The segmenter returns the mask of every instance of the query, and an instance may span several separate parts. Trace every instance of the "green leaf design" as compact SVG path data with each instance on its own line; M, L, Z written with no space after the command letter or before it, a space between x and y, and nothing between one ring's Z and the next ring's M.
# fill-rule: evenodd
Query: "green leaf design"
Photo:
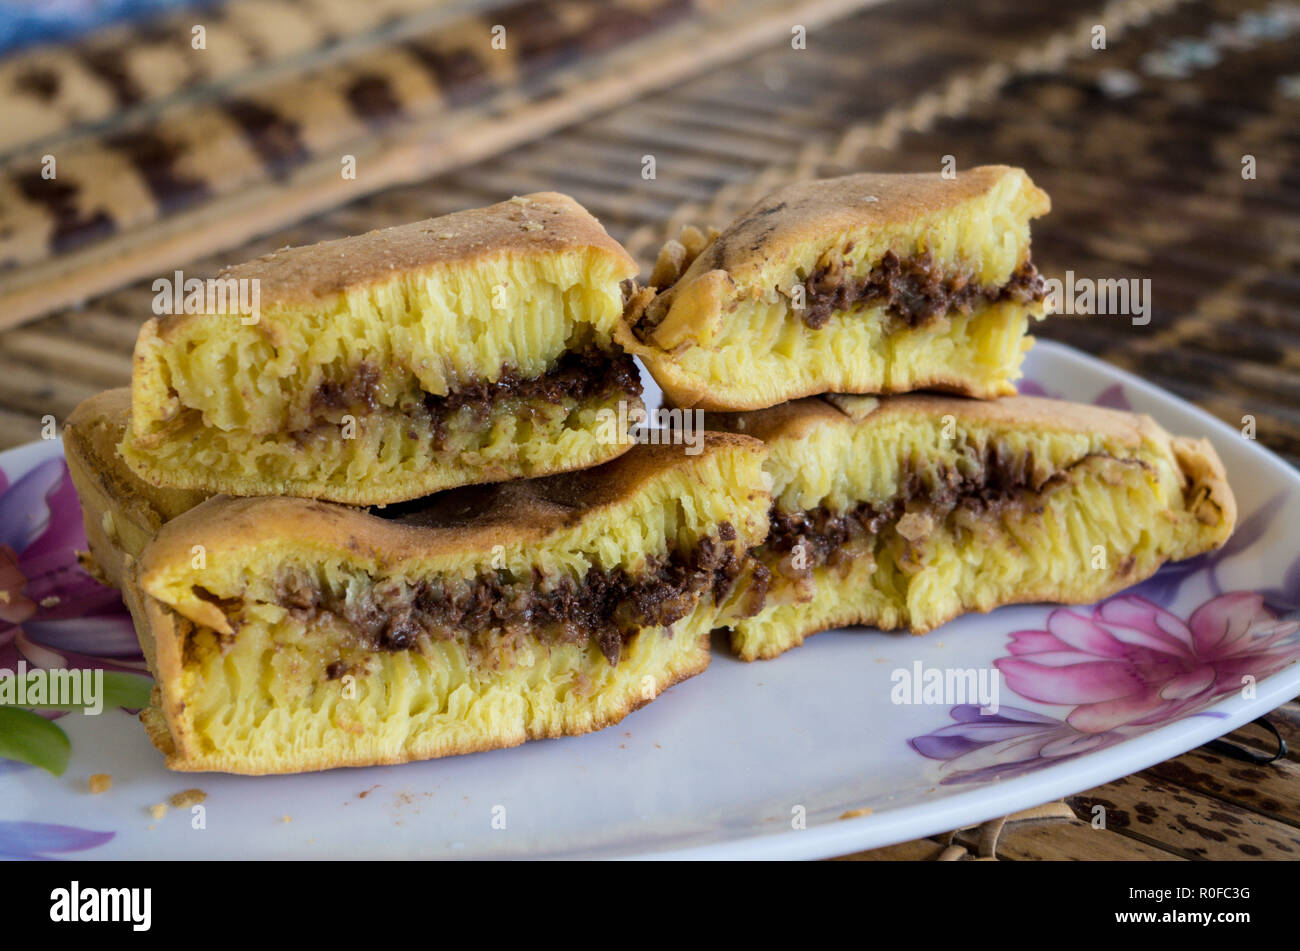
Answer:
M0 705L0 757L10 758L44 769L57 776L62 776L67 766L70 753L70 743L64 731L56 724L28 710Z
M119 672L106 671L104 677L104 705L106 709L112 707L123 707L133 709L142 709L150 706L153 683L152 678Z
M148 707L151 701L151 693L153 682L151 678L115 671L103 671L103 709L107 710L118 707L137 709ZM48 709L81 712L85 709L84 705L43 703L24 705L32 709Z

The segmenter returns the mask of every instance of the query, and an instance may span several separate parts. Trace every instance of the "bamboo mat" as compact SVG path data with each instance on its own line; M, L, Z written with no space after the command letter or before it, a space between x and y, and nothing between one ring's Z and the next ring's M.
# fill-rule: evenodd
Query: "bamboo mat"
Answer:
M898 0L854 11L808 33L806 49L792 49L788 22L758 51L600 107L602 111L470 164L375 192L218 253L184 257L176 263L195 276L284 245L317 241L488 203L531 190L556 189L575 195L650 269L657 246L685 223L720 224L767 189L792 179L861 169L934 171L949 154L961 168L989 161L1023 165L1053 197L1054 211L1034 225L1034 258L1047 275L1151 278L1153 311L1149 326L1103 317L1052 317L1035 332L1100 355L1204 407L1236 428L1253 415L1258 439L1295 464L1300 457L1300 4L1217 0L1061 4L1003 0L971 5L932 0ZM1300 851L1300 706L1292 703L1272 714L1293 752L1264 768L1206 748L1074 798L1055 808L854 858L1294 858ZM60 420L84 397L129 379L131 346L153 298L148 281L138 281L0 334L0 445L37 439L46 413ZM1114 821L1101 833L1088 824L1090 808L1103 803ZM1253 726L1233 735L1242 744L1262 751L1268 743ZM1106 49L1090 43L1096 25L1106 26ZM1242 178L1243 156L1254 156L1255 178ZM646 155L655 157L655 178L641 176Z
M1062 13L1059 4L996 0L978 9L933 0L875 6L809 35L807 50L781 41L736 65L713 70L492 158L410 186L390 188L222 253L173 262L195 276L284 244L306 243L456 210L543 187L568 191L593 210L648 269L658 244L685 223L721 223L763 191L789 179L858 168L932 170L948 154L963 167L992 160L1024 165L1053 196L1054 212L1035 227L1035 257L1046 274L1152 278L1153 319L1145 328L1108 318L1054 318L1036 332L1099 354L1205 407L1235 427L1251 414L1260 440L1293 462L1300 460L1300 240L1300 181L1296 174L1300 102L1295 92L1300 32L1283 16L1242 28L1243 10L1295 9L1295 4L1120 2ZM128 379L131 344L153 296L146 280L0 334L0 445L36 439L45 414L62 419L81 398ZM1108 26L1108 49L1092 50L1088 31L1098 22ZM1236 30L1210 54L1185 45ZM1256 156L1258 178L1244 182L1239 171L1243 153ZM641 177L646 155L657 161L654 180Z
M1254 723L1225 737L1232 750L1220 743L1208 744L1179 757L1067 799L973 827L843 857L852 861L1027 860L1208 861L1255 859L1294 861L1300 853L1300 703L1291 702L1272 712L1268 718L1288 746L1287 756L1266 765L1250 762L1241 753L1267 757L1277 753L1277 741ZM1104 810L1104 827L1095 821L1100 812Z
M806 29L874 0L746 0L721 4L699 0L525 0L475 4L389 0L359 12L349 0L232 0L218 7L178 12L143 29L125 28L64 47L17 55L0 70L0 328L135 279L156 276L188 258L233 246L255 235L400 182L414 181L483 157L743 54L757 44L788 35L791 15Z

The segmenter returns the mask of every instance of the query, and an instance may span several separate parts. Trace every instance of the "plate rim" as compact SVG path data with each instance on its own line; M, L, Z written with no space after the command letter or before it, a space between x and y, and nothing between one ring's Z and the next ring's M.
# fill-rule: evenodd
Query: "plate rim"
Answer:
M1101 785L1182 754L1248 723L1300 694L1300 662L1295 662L1258 682L1256 698L1247 701L1232 693L1213 704L1125 742L1005 780L989 783L931 801L922 801L861 817L824 820L799 831L751 824L737 828L734 835L701 844L623 851L617 843L565 853L530 856L526 853L511 858L595 859L629 861L713 860L804 860L839 856L913 840L949 829L964 828L1001 816L1030 802L1045 802ZM1248 442L1240 448L1254 464L1267 463L1264 480L1300 488L1300 472L1266 446L1244 438L1238 430L1187 399L1093 355L1051 340L1038 340L1032 350L1081 367L1090 374L1161 403L1172 403L1201 427L1198 436ZM61 437L39 440L0 450L0 468L23 457L35 458L30 467L64 451ZM78 854L78 858L97 860L93 850ZM311 857L290 851L284 858ZM416 846L408 857L423 857Z
M1012 789L1012 794L1032 790L1040 803L1082 791L1072 779L1087 762L1088 788L1103 785L1189 751L1254 720L1300 694L1300 662L1295 662L1260 682L1256 699L1244 702L1231 695L1208 707L1133 739L1138 740L1083 755L1073 760L933 802L924 802L889 810L887 824L872 815L820 823L789 837L773 832L759 832L721 842L629 855L628 860L727 859L809 860L839 856L913 840L948 829L964 828L1008 814L1005 808L988 808ZM1034 347L1063 360L1075 360L1089 370L1161 400L1172 400L1207 426L1206 439L1212 434L1236 440L1243 438L1238 431L1199 406L1128 371L1088 353L1051 340L1037 340ZM1253 441L1243 450L1264 457L1279 478L1300 484L1300 473L1270 449ZM953 816L939 829L922 830L936 814ZM1242 706L1234 715L1219 708L1237 704ZM1191 730L1189 723L1201 720L1206 726ZM1157 749L1165 751L1153 759L1147 754ZM1205 715L1223 711L1223 717Z

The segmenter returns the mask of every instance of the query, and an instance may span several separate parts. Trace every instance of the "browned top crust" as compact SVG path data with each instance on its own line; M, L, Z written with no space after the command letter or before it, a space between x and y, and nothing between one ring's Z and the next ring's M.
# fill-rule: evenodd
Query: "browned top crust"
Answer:
M727 271L738 283L745 283L752 272L761 269L766 260L794 245L835 237L851 229L877 229L908 224L925 215L942 212L987 192L1007 175L1024 175L1023 170L1004 165L978 166L946 179L938 173L862 173L833 179L799 182L773 192L745 212L702 251L675 286L688 283L691 278L715 270ZM1050 211L1050 198L1037 188L1038 215Z
M129 424L131 408L129 386L105 391L90 397L78 404L68 418L65 429L65 443L76 446L78 450L96 461L101 463L116 457L116 447L125 428Z
M84 468L100 485L108 498L115 500L125 511L153 528L198 504L209 494L201 491L159 488L144 482L122 460L117 450L131 418L130 387L122 387L100 393L85 400L77 406L67 420L64 435L65 452L79 460Z
M966 423L994 423L1010 428L1043 432L1083 433L1108 438L1126 449L1144 445L1168 458L1183 481L1185 505L1205 524L1225 526L1220 545L1235 524L1237 508L1223 463L1208 439L1172 436L1149 415L1039 397L1015 396L986 400L918 393L884 397L831 395L801 399L762 410L739 413L710 413L709 426L725 431L747 434L763 441L788 440L798 442L819 426L868 426L884 424L901 417L940 420L949 414Z
M537 544L554 532L572 526L597 512L635 497L649 479L674 468L690 469L696 461L730 448L763 453L762 443L746 436L706 432L702 453L690 457L680 445L635 445L619 458L594 468L535 479L454 489L419 501L387 507L381 515L333 503L293 498L249 498L215 497L167 523L142 554L139 574L147 589L150 573L189 558L193 544L204 543L211 558L214 551L238 549L263 539L311 539L343 546L360 557L387 563L409 557L466 556L491 551L494 545Z
M518 196L493 205L307 246L285 248L219 271L218 279L258 279L261 308L302 306L356 288L378 284L405 272L418 272L440 265L469 265L493 255L507 253L522 256L595 249L610 257L618 281L634 276L639 268L624 248L608 235L597 219L571 197L554 191ZM160 318L161 327L184 319L183 315Z
M1015 428L1045 431L1092 433L1116 439L1121 445L1136 446L1144 441L1167 445L1170 436L1151 416L1066 401L1028 396L1015 396L986 400L915 393L884 397L833 395L805 398L766 409L741 413L711 413L708 417L709 426L725 431L743 433L767 442L776 438L796 438L820 425L875 425L900 416L919 416L938 419L950 414L961 421L995 423Z

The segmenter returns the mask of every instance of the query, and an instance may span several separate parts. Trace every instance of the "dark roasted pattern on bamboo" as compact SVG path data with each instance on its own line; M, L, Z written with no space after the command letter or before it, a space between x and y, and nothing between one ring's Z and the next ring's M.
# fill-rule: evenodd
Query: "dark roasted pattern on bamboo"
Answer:
M1300 36L1259 39L1179 78L1165 77L1148 56L1179 38L1205 37L1236 24L1243 12L1267 10L1271 2L1148 3L1149 19L1118 30L1101 2L1081 5L1000 0L974 5L915 0L877 7L811 35L805 52L781 46L457 173L373 196L229 252L184 264L188 274L207 276L224 264L288 244L309 242L439 214L542 188L566 190L588 206L649 270L658 246L686 223L722 223L760 193L791 179L854 169L931 170L949 153L963 166L995 161L1023 164L1053 196L1054 212L1035 224L1035 259L1045 274L1152 278L1154 303L1152 324L1140 328L1109 318L1055 318L1035 331L1097 353L1195 401L1235 426L1246 412L1256 415L1260 442L1300 461L1300 292L1296 256L1300 243L1300 101L1295 92ZM1297 858L1300 847L1300 704L1290 703L1269 715L1292 749L1281 762L1257 767L1204 748L1069 799L1073 819L1056 809L988 826L889 847L854 858L1119 858L1124 859ZM153 297L147 282L138 283L0 336L0 439L7 446L38 438L43 414L62 419L82 397L129 379L131 345ZM1106 53L1091 53L1085 29L1101 21L1110 27ZM1262 751L1272 743L1257 727L1245 727L1228 738ZM1239 158L1249 152L1258 160L1258 180L1242 182ZM641 178L643 155L657 160L655 180ZM1090 824L1098 804L1108 811L1104 831Z
M348 154L356 143L392 125L483 102L493 93L514 90L526 98L553 95L564 68L662 29L692 12L693 0L544 0L520 0L381 44L371 41L350 57L328 56L329 48L302 51L300 67L271 71L256 84L218 68L206 76L202 62L238 62L222 42L241 43L255 60L269 58L265 30L280 31L268 11L250 11L230 39L223 35L231 10L192 10L188 18L210 28L205 52L190 49L190 29L175 15L137 41L128 34L116 40L91 39L56 56L31 54L0 71L0 82L8 85L0 147L0 273L90 244L267 179L284 180L313 158ZM181 83L147 59L174 56L176 68L195 75ZM56 158L57 178L42 177L43 156ZM505 49L492 48L492 29L504 26ZM121 116L107 113L112 106L137 108ZM105 128L86 123L92 117L106 120ZM44 128L28 117L50 116ZM295 12L310 14L305 1Z
M186 264L187 274L211 274L221 265L290 243L304 243L455 210L546 187L568 191L593 210L648 268L660 243L686 223L723 222L755 196L791 178L856 169L933 169L945 153L964 165L1001 161L1023 164L1053 195L1055 210L1035 227L1035 258L1046 277L1073 271L1094 277L1151 277L1155 314L1146 328L1111 318L1056 318L1035 332L1096 352L1186 396L1238 427L1244 414L1256 416L1258 439L1295 461L1300 458L1300 284L1294 277L1300 206L1296 134L1300 103L1283 80L1296 74L1300 37L1261 39L1180 80L1145 72L1144 57L1179 37L1200 36L1237 21L1244 7L1228 2L1183 4L1123 33L1112 28L1104 56L1089 49L1085 32L1098 13L1084 8L1065 21L1057 5L997 0L976 12L937 0L920 0L903 6L885 4L809 36L809 50L775 48L738 67L710 73L674 91L639 101L496 159L419 185L389 190L232 252ZM144 282L0 336L0 438L8 445L35 438L45 413L61 418L85 395L128 379L130 346L153 296ZM1106 83L1125 71L1140 84L1132 96L1107 95ZM1238 165L1243 152L1257 155L1259 179L1243 183ZM645 154L656 156L656 179L640 177ZM859 52L870 36L875 53L868 61Z
M210 25L207 50L192 50L185 14L178 14L134 38L114 33L19 59L0 75L0 122L10 133L0 137L0 329L173 268L387 188L446 173L735 59L789 34L793 20L811 29L883 0L456 0L416 11L407 0L389 0L355 21L326 0L233 0ZM318 15L324 29L282 44L275 23ZM242 28L232 31L224 18L235 17Z

